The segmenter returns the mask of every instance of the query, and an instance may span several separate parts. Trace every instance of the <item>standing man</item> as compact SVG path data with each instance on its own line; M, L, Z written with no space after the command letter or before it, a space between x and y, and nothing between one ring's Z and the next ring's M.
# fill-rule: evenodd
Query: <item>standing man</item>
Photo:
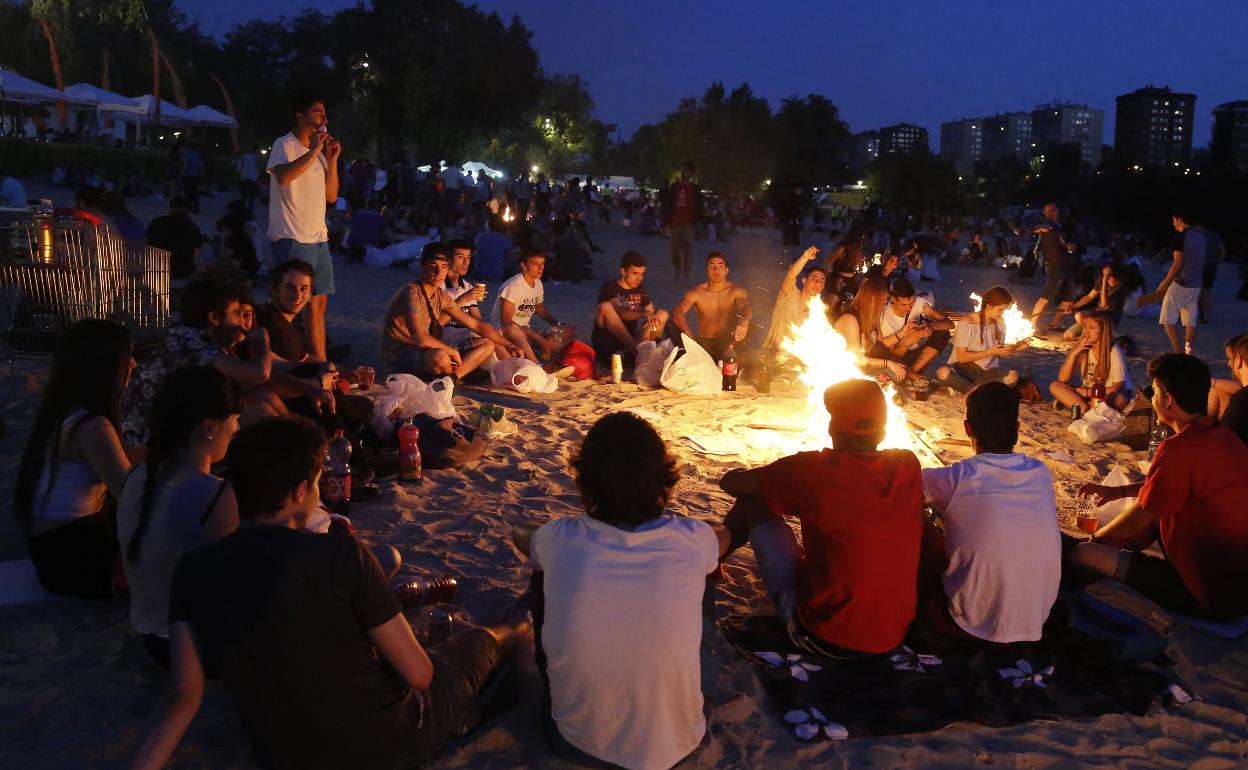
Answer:
M315 294L309 302L307 331L312 355L319 360L327 360L325 319L328 296L334 293L334 276L326 223L326 204L337 201L339 187L338 162L342 149L341 144L327 133L327 116L323 101L313 96L301 96L292 103L293 123L291 132L280 138L273 145L267 168L270 178L269 236L272 242L271 250L274 264L297 257L311 264L315 272Z
M259 197L260 192L258 183L259 173L258 147L255 147L239 156L237 163L240 181L240 198L246 208L248 216L252 216L255 203Z
M671 257L677 280L687 281L690 275L695 227L696 223L704 219L704 203L701 190L694 181L696 169L692 162L684 161L681 166L680 179L669 186L661 198L663 224L669 228L669 236Z
M190 210L194 213L199 213L200 181L204 173L204 162L196 144L192 142L181 152L181 181L183 193L190 205Z
M1191 352L1195 336L1204 267L1208 249L1207 233L1203 228L1197 227L1190 212L1179 210L1172 215L1172 224L1177 234L1172 249L1173 263L1155 293L1163 295L1159 321L1165 330L1174 352ZM1181 347L1179 340L1177 326L1180 322L1184 328L1185 342Z
M719 360L730 345L743 341L748 334L752 311L746 289L727 280L729 269L723 253L716 251L708 255L705 266L708 280L691 288L672 311L671 320L677 330L696 340L715 360ZM691 308L696 311L698 319L698 336L693 335L685 315Z
M1202 273L1202 288L1199 299L1200 323L1205 324L1210 323L1213 299L1213 288L1219 264L1226 258L1226 252L1224 244L1220 236L1210 228L1201 225L1200 229L1204 232L1207 246L1205 262Z
M645 259L639 253L630 251L622 256L618 279L605 283L599 291L597 315L591 337L597 362L609 362L612 354L622 351L625 359L634 359L639 343L660 337L668 317L665 310L656 310L643 284L646 271Z
M1067 241L1062 231L1057 204L1051 202L1045 204L1043 209L1045 221L1030 231L1039 236L1039 245L1045 263L1046 283L1043 292L1034 305L1030 319L1039 332L1042 328L1038 320L1048 303L1061 303L1070 293L1072 282L1070 259L1076 245ZM1055 328L1051 323L1049 330Z

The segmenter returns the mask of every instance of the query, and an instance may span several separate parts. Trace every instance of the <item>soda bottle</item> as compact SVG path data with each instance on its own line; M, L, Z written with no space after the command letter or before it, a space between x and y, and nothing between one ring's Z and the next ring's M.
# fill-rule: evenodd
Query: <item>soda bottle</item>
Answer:
M761 394L770 394L770 369L768 359L772 357L773 352L769 349L760 357L755 374L755 379L754 383L756 391Z
M1157 420L1154 415L1150 419L1152 423L1148 448L1148 462L1152 461L1160 443L1173 434L1173 430L1167 425Z
M397 600L404 605L418 606L449 602L453 600L457 590L457 581L453 576L447 575L423 574L404 579L391 585Z
M1104 382L1096 381L1092 386L1089 399L1090 405L1094 407L1105 400L1106 394L1106 388Z
M735 391L738 373L737 358L734 345L730 344L728 348L725 352L721 363L722 379L722 390L727 391Z
M351 443L346 437L343 429L337 429L325 452L320 485L320 493L322 502L327 509L343 516L349 516L349 506L351 495L352 470L349 462L352 451Z
M420 451L418 446L419 430L410 418L405 420L398 430L398 437L399 449L398 462L399 466L398 479L406 482L419 481L422 477L422 464Z

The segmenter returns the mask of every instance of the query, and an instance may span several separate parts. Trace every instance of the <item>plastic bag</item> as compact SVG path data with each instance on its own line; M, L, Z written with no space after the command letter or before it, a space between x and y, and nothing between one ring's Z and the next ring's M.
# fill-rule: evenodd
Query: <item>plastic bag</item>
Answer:
M639 344L636 355L635 370L635 377L638 384L648 388L658 388L665 363L675 347L674 342L668 338L660 342L650 341L645 341Z
M395 418L406 419L422 414L438 419L453 417L457 414L452 402L453 396L453 381L448 377L443 377L427 383L412 374L396 373L386 378L387 393L378 398L372 413L372 424L379 437L386 438L393 434L393 422Z
M1136 498L1130 497L1113 501L1100 506L1096 510L1098 522L1098 527L1106 525L1128 509L1136 502ZM1131 483L1129 477L1116 465L1101 483L1106 486L1125 486Z
M1078 420L1072 422L1067 429L1086 443L1090 444L1113 439L1122 433L1125 427L1125 416L1103 401L1094 407Z
M596 354L592 347L578 339L572 339L563 351L562 362L565 366L572 366L574 370L572 376L578 379L593 379L595 375L594 367Z
M496 387L509 388L522 393L553 393L558 387L558 378L548 374L540 366L525 358L507 358L499 361L492 369L490 373L492 384Z
M700 395L718 394L722 388L722 375L719 368L709 354L696 341L682 333L682 342L684 349L674 348L666 359L659 380L663 387L676 392Z

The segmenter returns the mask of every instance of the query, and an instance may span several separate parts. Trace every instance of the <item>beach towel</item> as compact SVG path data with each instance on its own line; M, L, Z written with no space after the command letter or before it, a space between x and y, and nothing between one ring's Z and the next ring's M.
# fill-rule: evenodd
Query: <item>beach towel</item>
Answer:
M775 717L785 722L803 740L852 738L930 732L958 722L1000 727L1032 721L1090 718L1108 713L1145 714L1176 683L1172 675L1150 665L1126 663L1114 657L1108 645L1070 627L1061 605L1055 607L1040 641L995 646L974 640L955 640L912 631L893 653L842 660L818 656L793 645L776 615L734 615L720 622L727 639L753 662Z

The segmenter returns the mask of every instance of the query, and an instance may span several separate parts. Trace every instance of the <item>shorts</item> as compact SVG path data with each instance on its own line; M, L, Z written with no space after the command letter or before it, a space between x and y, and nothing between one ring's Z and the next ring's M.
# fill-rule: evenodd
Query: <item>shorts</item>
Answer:
M1177 283L1172 283L1168 288L1162 301L1159 319L1160 324L1170 326L1178 324L1187 327L1196 327L1198 320L1198 308L1200 288L1190 288L1181 286Z
M1130 553L1125 575L1122 582L1143 594L1169 611L1198 616L1204 615L1204 611L1185 585L1179 572L1168 560L1152 556L1139 552Z
M1072 299L1072 281L1068 270L1063 266L1050 264L1046 264L1046 281L1044 289L1040 297L1051 303Z
M428 366L426 355L436 348L424 348L413 346L406 346L393 355L389 363L391 373L405 373L414 375L423 380L428 381L449 375L433 372ZM457 342L452 342L444 338L443 342L458 351L462 356L468 353L475 346L475 340L471 335Z
M292 239L285 238L271 241L271 254L274 266L287 259L296 258L306 261L313 267L314 273L313 295L330 295L335 294L334 269L331 255L327 241L312 244L297 242Z

